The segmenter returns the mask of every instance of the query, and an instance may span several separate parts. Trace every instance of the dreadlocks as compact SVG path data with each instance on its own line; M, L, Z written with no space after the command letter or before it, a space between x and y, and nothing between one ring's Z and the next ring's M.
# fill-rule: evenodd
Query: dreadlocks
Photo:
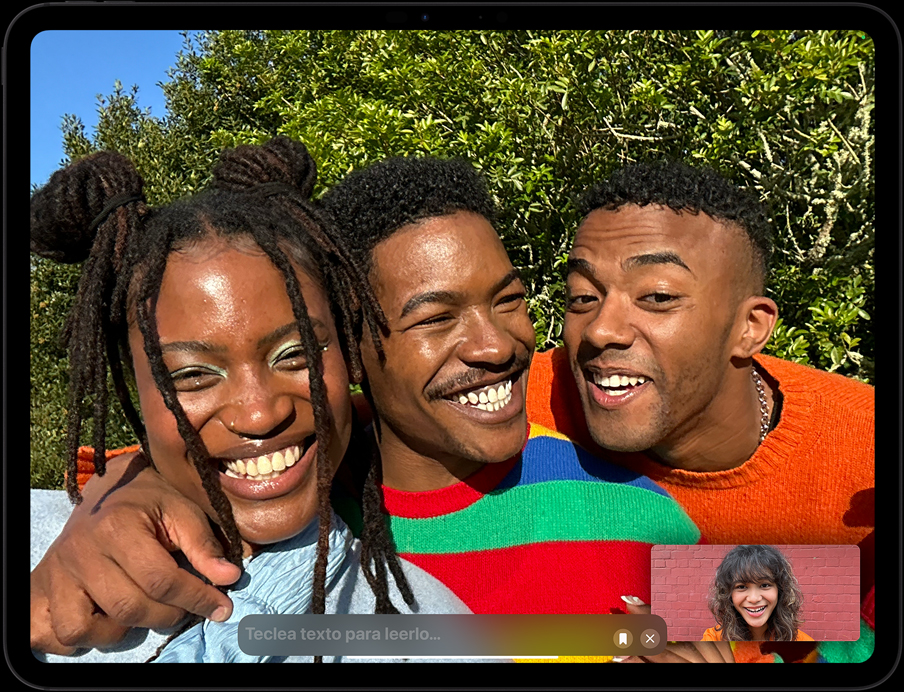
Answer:
M364 274L342 248L328 216L308 201L317 176L314 162L303 145L280 136L261 146L242 146L224 153L214 170L212 187L197 196L152 210L144 202L143 181L128 158L111 152L96 153L54 174L46 186L33 195L31 206L31 251L65 264L84 261L78 291L62 336L69 353L71 371L67 447L68 493L75 504L81 501L76 482L77 454L82 423L81 401L93 397L95 465L99 476L105 472L105 424L108 408L106 380L108 366L117 395L146 455L150 459L146 432L133 402L123 372L123 360L129 367L128 328L132 319L140 330L153 379L169 409L228 543L226 557L241 567L242 543L230 505L221 488L211 455L180 404L174 384L163 359L155 314L169 254L213 237L237 240L250 237L282 274L307 359L317 442L317 483L319 530L311 611L319 614L325 612L327 555L331 513L329 498L331 465L327 458L331 423L322 371L321 352L292 263L321 283L340 324L340 338L348 353L353 377L360 380L362 369L356 338L362 314L374 334L385 321ZM377 593L377 612L396 612L385 589ZM415 601L402 576L400 590L409 606ZM397 563L389 568L396 575Z

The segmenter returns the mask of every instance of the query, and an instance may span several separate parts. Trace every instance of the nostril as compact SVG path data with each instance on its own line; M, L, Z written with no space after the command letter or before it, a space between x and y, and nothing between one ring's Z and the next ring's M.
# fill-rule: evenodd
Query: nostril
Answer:
M296 412L291 398L285 396L285 403L274 401L256 405L250 402L233 406L221 413L221 419L226 428L238 436L250 439L259 439L275 436L287 429L296 420Z

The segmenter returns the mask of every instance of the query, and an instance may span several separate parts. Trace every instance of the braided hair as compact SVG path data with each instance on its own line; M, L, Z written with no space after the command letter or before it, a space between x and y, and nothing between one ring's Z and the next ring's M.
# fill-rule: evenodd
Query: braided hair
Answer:
M331 513L329 499L331 465L327 460L330 420L321 366L321 354L293 266L293 261L322 285L341 326L340 340L347 349L352 377L360 379L363 370L354 332L354 316L367 314L374 330L385 320L364 276L343 250L327 214L309 201L316 178L316 165L302 144L279 136L262 146L241 146L222 154L209 189L191 198L151 210L144 201L143 181L128 158L112 152L99 152L58 171L31 200L31 252L62 263L83 263L78 292L61 336L69 354L70 376L67 451L67 491L74 504L81 501L76 482L77 453L83 420L81 401L93 397L95 465L99 476L105 473L105 424L108 410L107 367L128 419L149 458L146 432L133 401L122 369L131 364L128 347L128 320L134 319L142 335L152 376L171 413L227 540L226 557L241 568L242 543L234 517L205 444L184 411L162 357L155 313L164 272L170 253L212 237L252 239L282 274L310 368L311 395L317 441L317 480L319 531L312 603L313 613L325 612L327 552ZM377 594L377 612L396 612L385 591ZM414 600L406 582L402 594L409 606Z

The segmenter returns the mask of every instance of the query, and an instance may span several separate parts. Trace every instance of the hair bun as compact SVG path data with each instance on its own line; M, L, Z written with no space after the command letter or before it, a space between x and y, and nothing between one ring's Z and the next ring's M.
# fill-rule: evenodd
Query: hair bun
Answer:
M297 189L306 198L310 198L316 179L316 164L302 143L280 135L263 145L242 145L222 153L219 162L213 170L214 186L220 189L234 191L248 190L265 183L284 183Z
M97 225L92 224L114 196L125 194L141 195L144 183L130 160L121 154L105 151L91 155L55 172L47 183L32 196L30 206L30 250L36 254L63 263L76 263L85 260L90 254L97 232Z

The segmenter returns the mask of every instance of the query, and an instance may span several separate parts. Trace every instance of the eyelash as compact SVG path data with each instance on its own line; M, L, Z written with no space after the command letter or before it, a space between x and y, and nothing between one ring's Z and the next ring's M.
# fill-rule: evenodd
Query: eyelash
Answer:
M516 308L518 304L526 298L526 292L522 291L504 296L497 302L496 306L504 306L510 309ZM437 325L453 318L449 313L444 313L423 320L412 326L416 327Z
M171 378L178 392L189 392L198 391L206 388L203 378L208 377L227 377L226 371L212 366L190 366L170 373ZM297 358L307 358L302 344L296 344L283 349L271 362L271 366L275 366L281 362ZM293 369L299 371L306 370L308 366L307 361ZM317 344L322 352L329 348L329 342ZM191 384L187 384L192 380L196 381Z
M763 588L772 588L773 585L770 583L764 583L760 585L761 590ZM736 585L733 590L741 590L746 589L746 585Z
M182 392L190 392L197 391L206 388L202 378L211 377L223 377L226 375L225 371L217 371L218 369L191 366L171 373L172 380L177 391Z
M282 361L297 358L307 358L304 347L300 342L287 347L282 351L273 359L272 364L276 364ZM318 347L321 352L326 352L329 346L329 341L318 343ZM298 368L299 370L308 368L308 365L306 361L303 366Z
M520 291L519 292L507 295L501 298L498 303L499 305L517 303L526 298L526 292Z
M671 302L677 299L677 296L667 293L657 292L646 295L641 299L647 302L658 305L662 305L666 303ZM665 298L665 300L647 300L653 298L657 298L660 297Z

